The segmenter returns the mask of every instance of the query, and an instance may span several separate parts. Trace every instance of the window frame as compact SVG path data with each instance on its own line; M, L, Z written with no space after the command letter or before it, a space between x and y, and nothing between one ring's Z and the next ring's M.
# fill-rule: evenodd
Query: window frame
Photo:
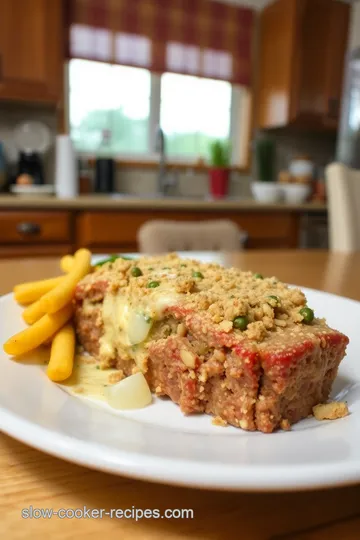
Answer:
M230 130L229 137L232 142L232 152L230 169L240 172L250 172L250 142L252 125L253 107L252 91L248 88L232 84L231 93L230 124ZM115 160L125 166L144 167L158 167L158 155L155 151L155 134L160 121L161 91L161 75L150 72L150 108L148 126L148 143L149 153L119 153L114 156ZM211 167L207 162L203 162L199 158L189 159L189 155L179 156L167 154L167 165L171 167L201 170L206 170ZM65 74L64 78L65 86L64 113L65 119L63 123L66 132L70 135L70 101L69 60L65 65ZM77 155L82 158L91 159L95 157L94 153L78 151Z

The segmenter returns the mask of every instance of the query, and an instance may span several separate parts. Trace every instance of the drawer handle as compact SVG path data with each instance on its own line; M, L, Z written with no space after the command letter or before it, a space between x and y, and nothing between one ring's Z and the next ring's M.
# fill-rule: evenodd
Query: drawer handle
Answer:
M41 232L41 228L38 224L30 222L22 222L17 225L17 231L21 234L29 236L33 236L37 235Z

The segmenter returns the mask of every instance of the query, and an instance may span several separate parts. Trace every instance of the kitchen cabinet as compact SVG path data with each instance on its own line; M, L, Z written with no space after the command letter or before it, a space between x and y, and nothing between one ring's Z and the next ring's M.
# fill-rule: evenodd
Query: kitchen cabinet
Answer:
M232 203L227 204L202 202L194 206L189 202L183 202L178 206L163 204L159 201L155 208L147 201L140 201L133 206L119 203L110 199L85 196L70 200L51 198L39 201L27 200L3 195L0 199L0 257L31 257L72 253L80 247L87 247L94 253L137 252L137 233L142 224L150 220L159 219L186 221L230 219L248 234L247 249L265 249L298 248L303 227L304 216L316 214L326 215L326 206L304 205L297 207L287 207L283 205L263 205L252 202L244 203L238 207Z
M87 247L95 253L101 253L121 251L137 251L137 232L141 225L147 221L155 219L162 219L184 221L213 220L220 219L230 219L248 234L247 248L297 248L299 239L300 214L289 212L281 212L261 211L255 213L251 211L212 211L156 210L158 211L144 209L135 211L131 210L115 211L88 211L80 212L76 218L76 242L79 247Z
M260 16L259 72L257 95L257 126L263 129L289 126L317 130L337 130L339 120L345 57L348 37L350 6L338 0L277 0L264 8Z
M54 255L72 252L74 247L73 228L72 223L73 217L69 211L38 211L30 210L24 211L16 210L0 211L0 256L27 256Z
M0 100L17 100L31 102L40 102L58 104L63 93L63 49L64 45L63 32L63 0L0 0Z

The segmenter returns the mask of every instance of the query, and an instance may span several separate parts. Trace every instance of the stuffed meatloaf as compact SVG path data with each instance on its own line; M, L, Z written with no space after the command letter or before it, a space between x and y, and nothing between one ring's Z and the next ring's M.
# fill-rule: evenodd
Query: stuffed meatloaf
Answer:
M169 396L186 413L208 413L234 426L268 433L279 427L285 428L310 414L313 406L327 400L340 363L344 356L348 338L341 333L328 327L323 319L317 319L307 305L305 295L298 289L290 288L273 277L264 278L260 275L192 260L184 260L172 254L165 256L142 258L135 260L118 259L99 267L78 284L75 299L75 316L78 339L87 352L96 357L103 368L116 367L127 376L139 370L143 372L152 391L161 396Z

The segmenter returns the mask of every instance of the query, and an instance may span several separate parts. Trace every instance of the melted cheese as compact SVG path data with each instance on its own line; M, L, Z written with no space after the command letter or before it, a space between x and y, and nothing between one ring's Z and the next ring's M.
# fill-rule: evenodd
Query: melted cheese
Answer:
M62 383L62 387L66 390L75 395L82 395L92 397L101 400L105 400L105 388L110 384L109 380L112 374L118 374L117 369L111 369L101 370L95 359L93 360L89 357L77 357L74 366L73 372L70 378Z
M102 358L114 358L117 352L126 350L130 357L134 359L141 370L143 368L146 356L144 345L149 335L153 322L159 320L163 317L165 311L168 307L177 303L180 295L174 290L168 287L164 288L160 286L144 297L142 301L135 303L130 296L108 293L105 297L102 310L104 328L104 332L100 342L100 354Z

